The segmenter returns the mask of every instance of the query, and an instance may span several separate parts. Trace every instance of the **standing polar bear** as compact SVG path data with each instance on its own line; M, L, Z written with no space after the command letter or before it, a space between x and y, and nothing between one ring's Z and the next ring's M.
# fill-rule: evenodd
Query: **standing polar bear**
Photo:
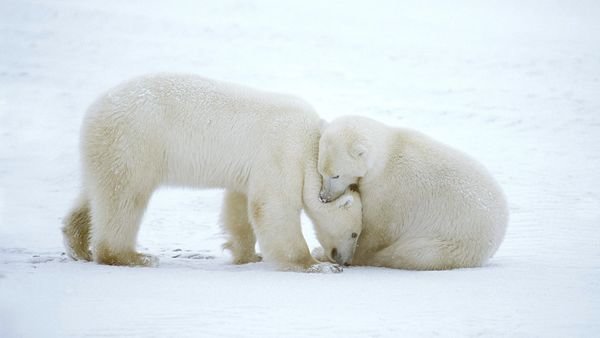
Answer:
M190 75L174 74L159 74L134 79L111 90L102 96L89 108L83 123L80 142L83 188L74 208L66 217L63 232L67 249L72 258L113 265L156 265L156 258L136 252L136 237L145 209L153 191L163 185L226 189L221 221L228 237L225 247L231 251L234 262L239 264L258 261L255 246L257 239L265 260L275 262L281 269L299 271L342 271L338 265L327 263L320 263L311 256L301 231L300 212L304 208L316 227L326 233L361 232L361 205L359 195L350 191L337 205L325 206L318 199L321 180L317 170L318 144L322 122L311 106L294 97L260 91ZM351 258L357 239L349 234L331 241L329 249L341 250L344 263Z
M325 203L337 199L350 185L358 183L363 206L363 227L352 262L353 265L367 265L419 270L436 270L480 266L495 253L503 239L508 220L507 204L502 191L484 167L464 154L415 131L390 127L368 118L348 116L335 120L326 127L320 140L318 168L323 180L320 197Z

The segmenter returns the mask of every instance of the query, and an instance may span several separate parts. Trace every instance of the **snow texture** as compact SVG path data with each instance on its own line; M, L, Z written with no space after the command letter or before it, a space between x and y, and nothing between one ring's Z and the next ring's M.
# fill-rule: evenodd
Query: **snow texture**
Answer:
M370 337L429 336L600 337L600 3L596 1L384 1L376 2L284 1L53 1L1 0L0 9L0 337L195 337L238 336L261 337ZM351 266L340 274L311 274L279 272L264 263L234 266L220 247L223 240L218 225L221 191L162 190L154 195L140 231L140 250L161 257L159 268L110 267L66 259L59 228L79 189L78 131L85 108L105 89L133 76L156 71L181 71L300 96L311 102L326 119L347 114L366 115L393 125L415 128L472 155L486 165L507 192L512 217L504 244L489 264L482 268L436 272L420 272ZM305 234L311 247L317 246L309 222L304 218Z

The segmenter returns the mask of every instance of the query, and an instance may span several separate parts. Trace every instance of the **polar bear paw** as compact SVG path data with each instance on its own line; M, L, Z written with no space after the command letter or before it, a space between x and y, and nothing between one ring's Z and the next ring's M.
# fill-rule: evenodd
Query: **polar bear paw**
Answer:
M316 247L311 251L311 255L316 259L321 262L330 262L329 258L325 255L325 251L324 248L320 247Z
M327 262L323 262L321 263L315 264L311 266L307 269L306 270L307 273L339 273L343 272L343 267L340 265L332 263Z
M237 257L234 257L233 262L233 264L238 265L261 262L263 259L261 255L256 253L253 254L245 255Z
M147 254L139 254L138 258L140 264L138 264L134 263L134 266L157 267L159 266L159 258L155 256Z
M94 260L100 264L111 265L128 266L153 267L157 267L159 264L159 260L156 256L134 252L122 252L116 253L106 249L102 248L101 250L96 250Z
M65 242L66 254L72 259L76 261L92 261L92 254L91 250L83 250L79 248L70 246L70 245Z

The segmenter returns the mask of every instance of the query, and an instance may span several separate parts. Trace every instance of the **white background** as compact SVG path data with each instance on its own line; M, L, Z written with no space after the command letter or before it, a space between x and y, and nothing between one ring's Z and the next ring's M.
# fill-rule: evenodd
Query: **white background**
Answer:
M600 336L600 5L597 1L339 1L52 1L0 0L0 337L184 337L219 336L290 337L531 336L582 337ZM512 217L504 243L489 264L482 268L439 272L421 272L352 267L339 274L326 275L279 272L263 263L234 267L220 247L223 241L218 224L221 191L161 190L154 195L141 228L139 250L160 256L160 268L110 267L68 260L64 255L59 227L79 188L78 131L85 108L101 92L129 77L156 71L182 71L300 96L311 102L326 119L347 114L366 115L393 125L418 129L479 159L506 189ZM317 246L310 224L305 220L305 234L311 247Z

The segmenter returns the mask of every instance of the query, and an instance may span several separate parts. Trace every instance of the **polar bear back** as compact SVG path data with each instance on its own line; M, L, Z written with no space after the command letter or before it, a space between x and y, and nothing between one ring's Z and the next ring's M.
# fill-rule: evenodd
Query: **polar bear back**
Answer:
M508 208L503 192L493 178L483 166L465 154L414 130L391 127L369 118L358 116L346 116L335 119L322 132L319 153L319 166L325 185L325 196L334 185L330 181L335 178L345 181L357 177L363 208L363 229L358 241L353 263L358 264L425 270L480 266L497 250L504 236L508 220Z
M398 187L404 187L411 197L405 196L405 205L413 201L420 203L426 202L430 204L430 211L439 210L441 214L430 213L410 213L419 217L428 218L427 222L423 219L419 220L433 226L439 223L443 224L436 231L443 232L451 223L480 222L487 224L491 222L503 222L506 211L506 202L502 191L487 169L478 162L463 152L445 145L421 133L408 129L402 129L396 128L395 133L396 140L395 147L401 148L393 151L400 153L401 157L391 158L388 164L390 170L394 170L396 179L400 180ZM419 205L413 205L418 211Z
M103 170L124 170L143 167L150 171L143 179L175 185L210 187L224 187L244 190L252 170L261 170L269 163L301 161L308 151L313 151L314 145L306 141L315 139L319 135L308 135L318 131L320 120L313 108L302 100L294 97L261 91L191 75L169 74L158 74L133 79L111 90L97 100L88 110L82 130L82 149L85 165L91 168L102 167L109 163L112 167Z
M479 265L493 255L503 240L508 220L508 207L503 192L486 168L469 156L416 131L402 128L389 128L389 132L387 159L381 175L370 181L365 180L361 189L363 203L364 239L370 237L385 238L384 243L376 244L385 246L400 240L434 238L440 241L453 242L460 248L471 248L462 250L460 261L474 263L464 265ZM385 205L394 207L381 208Z

